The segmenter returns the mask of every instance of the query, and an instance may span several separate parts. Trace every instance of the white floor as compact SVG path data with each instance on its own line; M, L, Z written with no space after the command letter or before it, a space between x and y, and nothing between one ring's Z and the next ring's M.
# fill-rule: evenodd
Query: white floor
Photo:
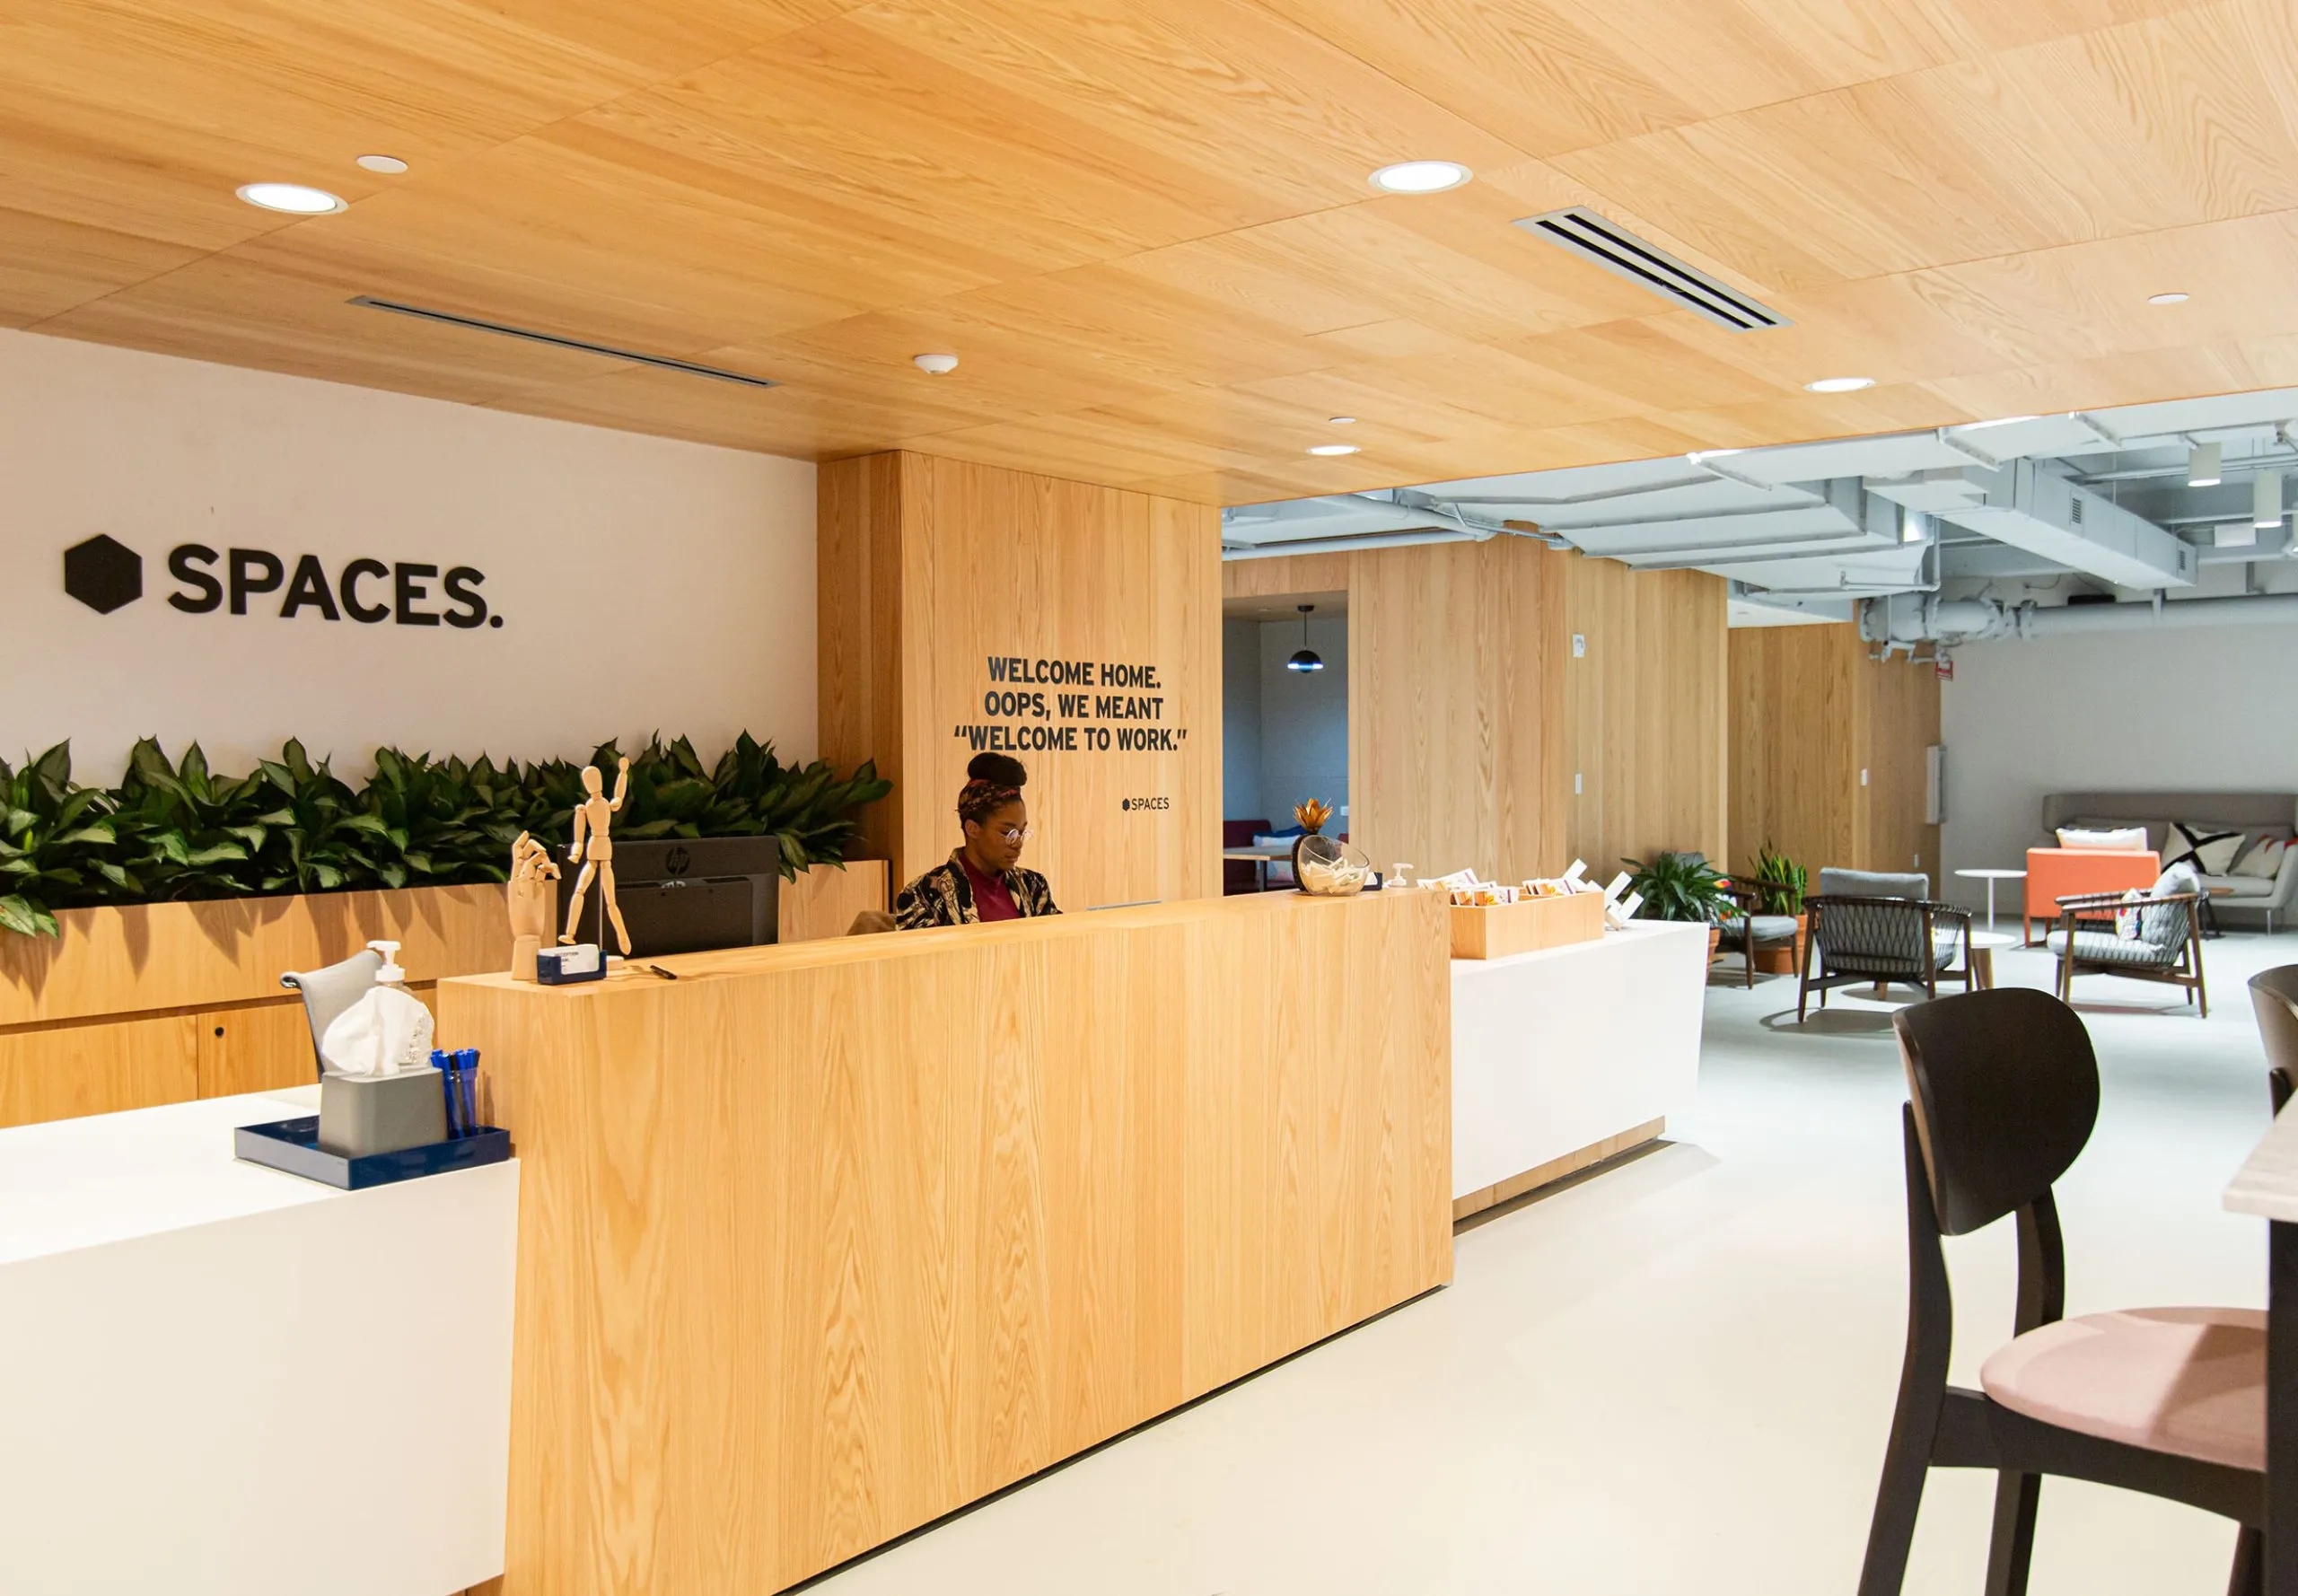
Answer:
M813 1587L822 1596L1135 1596L1564 1592L1845 1596L1855 1585L1901 1357L1906 1270L1898 1105L1906 1096L1886 1004L1833 994L1827 1015L1797 1030L1791 978L1710 987L1701 1099L1660 1149L1463 1232L1453 1286ZM2171 989L2092 977L2076 993L2101 1058L2105 1101L2091 1147L2059 1188L2069 1258L2068 1311L2178 1301L2263 1304L2263 1227L2220 1211L2219 1190L2268 1120L2263 1060L2243 981L2258 968L2298 960L2298 936L2231 935L2206 944L2215 1005L2205 1022ZM2045 1486L2032 1589L2037 1596L2161 1596L2223 1591L2233 1534L2207 1515L2102 1488L2056 1481ZM1906 1589L1922 1596L1976 1596L1982 1585L1991 1475L1934 1474ZM1968 1383L2011 1321L2013 1242L2006 1224L1948 1246L1960 1312L1954 1377ZM1998 953L2000 981L2048 987L2041 954Z

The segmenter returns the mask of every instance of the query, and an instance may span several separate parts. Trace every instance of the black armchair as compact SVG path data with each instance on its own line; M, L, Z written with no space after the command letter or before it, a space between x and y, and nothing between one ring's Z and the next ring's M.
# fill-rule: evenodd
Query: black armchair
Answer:
M1921 987L1927 997L1936 998L1940 978L1960 979L1967 991L1975 989L1970 954L1970 912L1926 899L1823 893L1806 899L1809 931L1798 1001L1798 1021L1804 1019L1809 994L1817 989L1823 1008L1828 989L1834 986L1906 984Z

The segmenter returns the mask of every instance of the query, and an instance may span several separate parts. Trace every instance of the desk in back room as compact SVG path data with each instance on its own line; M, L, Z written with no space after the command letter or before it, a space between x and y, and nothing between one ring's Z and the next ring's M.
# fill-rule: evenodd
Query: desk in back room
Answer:
M1443 1283L1451 1276L1449 982L1445 907L1427 893L1329 900L1272 894L665 959L676 982L631 970L593 985L548 989L487 976L440 984L441 1036L483 1049L496 1121L512 1129L522 1168L506 1596L781 1590Z

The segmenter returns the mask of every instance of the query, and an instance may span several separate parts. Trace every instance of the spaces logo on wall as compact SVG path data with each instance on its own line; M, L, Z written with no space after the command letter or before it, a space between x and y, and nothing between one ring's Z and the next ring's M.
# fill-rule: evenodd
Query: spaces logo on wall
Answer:
M331 574L318 555L299 555L291 569L284 557L263 548L232 548L223 551L189 541L170 549L165 566L177 588L166 597L170 607L188 614L272 615L286 620L311 615L323 620L470 629L504 625L480 592L486 574L476 567L353 558ZM68 548L63 556L65 592L99 614L110 614L140 600L145 592L143 556L110 536L100 533Z

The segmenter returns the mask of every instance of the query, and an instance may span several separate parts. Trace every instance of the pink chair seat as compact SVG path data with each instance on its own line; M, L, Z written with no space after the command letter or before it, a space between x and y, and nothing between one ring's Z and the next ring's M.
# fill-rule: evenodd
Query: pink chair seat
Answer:
M2218 1307L2167 1307L2119 1311L2061 1320L2018 1337L1987 1359L1980 1384L1989 1399L2023 1416L2094 1436L2161 1452L2251 1470L2264 1470L2267 1316L2263 1311Z

